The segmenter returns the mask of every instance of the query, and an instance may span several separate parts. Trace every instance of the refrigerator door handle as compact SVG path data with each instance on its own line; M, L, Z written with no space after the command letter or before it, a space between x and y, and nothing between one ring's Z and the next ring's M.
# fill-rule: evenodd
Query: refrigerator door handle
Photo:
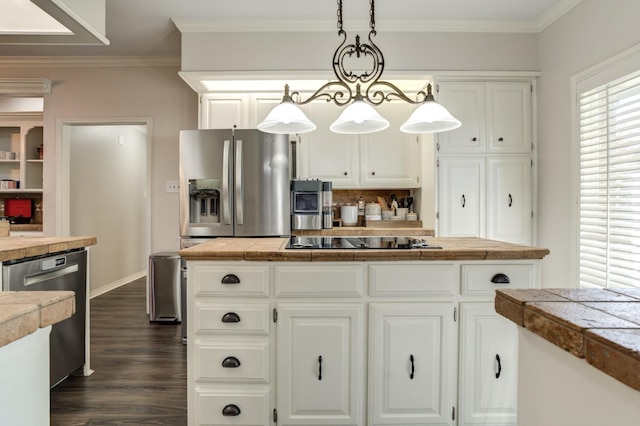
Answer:
M236 215L236 225L243 225L243 205L244 197L242 179L243 172L242 167L242 140L236 140L235 165L235 173Z
M223 220L225 225L231 225L231 214L230 210L231 200L231 194L229 190L229 160L230 162L229 150L230 140L225 140L223 147L223 160L222 183L223 212Z

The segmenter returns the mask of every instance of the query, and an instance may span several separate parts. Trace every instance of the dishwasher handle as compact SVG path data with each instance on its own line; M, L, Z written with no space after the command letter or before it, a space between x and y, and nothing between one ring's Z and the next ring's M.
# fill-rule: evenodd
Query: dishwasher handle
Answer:
M24 277L24 285L27 286L33 285L47 280L57 278L77 272L79 271L78 264L73 264L57 270L39 273L34 274L30 275Z

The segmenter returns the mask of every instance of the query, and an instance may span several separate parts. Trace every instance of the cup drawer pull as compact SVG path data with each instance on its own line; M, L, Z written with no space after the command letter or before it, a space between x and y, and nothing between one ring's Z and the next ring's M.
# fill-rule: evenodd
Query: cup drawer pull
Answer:
M508 284L510 283L510 279L507 275L502 273L497 273L499 274L495 274L491 279L491 282L495 284Z
M240 282L240 280L238 276L234 274L228 274L224 276L221 281L222 284L239 284Z
M222 320L223 323L237 323L241 321L240 317L236 313L232 312L230 312L223 315Z
M240 409L237 405L233 404L228 404L223 408L222 413L223 416L238 416L242 413Z
M224 359L222 363L222 367L225 368L238 368L241 364L238 358L232 356Z

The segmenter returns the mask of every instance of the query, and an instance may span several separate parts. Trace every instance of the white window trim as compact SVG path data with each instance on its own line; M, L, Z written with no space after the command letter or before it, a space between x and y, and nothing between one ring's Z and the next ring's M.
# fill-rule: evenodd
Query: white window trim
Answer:
M570 269L570 280L569 287L578 289L580 285L579 278L580 274L579 267L579 249L580 221L578 213L580 192L580 137L579 128L580 122L579 97L581 93L636 71L640 70L640 44L607 59L571 77L571 157L571 184L572 208L571 212Z

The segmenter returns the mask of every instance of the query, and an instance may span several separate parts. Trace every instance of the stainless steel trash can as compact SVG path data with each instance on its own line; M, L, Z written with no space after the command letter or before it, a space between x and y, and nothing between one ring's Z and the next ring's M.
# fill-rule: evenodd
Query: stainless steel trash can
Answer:
M155 322L182 322L181 295L181 257L175 252L159 252L151 255L149 259L149 279L150 289L149 293L150 301L150 321Z

